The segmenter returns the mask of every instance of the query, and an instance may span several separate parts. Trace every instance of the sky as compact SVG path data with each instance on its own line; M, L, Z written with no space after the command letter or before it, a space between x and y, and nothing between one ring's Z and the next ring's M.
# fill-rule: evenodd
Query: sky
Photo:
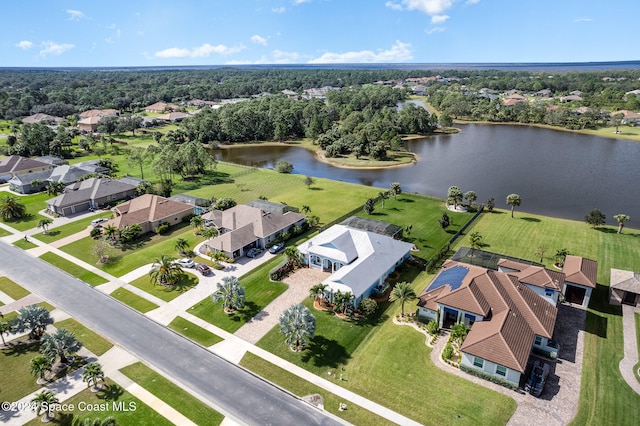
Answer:
M0 67L87 67L270 64L362 63L466 63L585 62L638 60L637 18L640 14L640 0L619 0L615 2L600 0L180 0L81 1L37 0L6 2L3 6L3 21L0 27Z

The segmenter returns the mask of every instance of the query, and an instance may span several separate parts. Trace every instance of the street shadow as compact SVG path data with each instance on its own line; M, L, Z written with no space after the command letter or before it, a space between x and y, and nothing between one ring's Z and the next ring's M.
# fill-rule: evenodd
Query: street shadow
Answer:
M335 340L329 340L322 336L316 336L310 343L309 347L302 354L301 359L303 363L307 363L311 362L315 367L325 367L336 368L341 365L345 364L350 357L345 348Z

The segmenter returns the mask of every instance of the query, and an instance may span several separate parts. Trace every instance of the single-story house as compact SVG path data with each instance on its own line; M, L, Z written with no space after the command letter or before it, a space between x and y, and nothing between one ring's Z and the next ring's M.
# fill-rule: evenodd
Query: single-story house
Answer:
M91 173L88 171L75 166L63 165L48 170L33 172L15 176L8 181L11 190L25 194L41 191L47 186L49 182L60 182L66 185L76 182L83 177Z
M142 233L152 232L161 224L166 223L170 225L174 225L179 223L185 218L193 215L193 206L175 201L157 195L145 194L115 206L112 210L115 216L114 218L105 223L105 225L112 225L119 229L121 229L126 226L137 224L142 228Z
M438 321L440 327L448 327L458 322L471 327L460 349L462 356L461 364L508 381L517 385L525 371L533 347L557 355L558 345L552 339L558 309L551 303L540 303L541 297L526 285L522 285L516 276L508 272L500 272L447 259L441 270L428 287L419 297L418 308L418 315L424 318Z
M627 110L620 110L610 113L611 117L616 116L614 115L622 114L622 118L620 123L624 125L635 125L640 124L640 114L633 111Z
M107 204L133 197L136 192L136 186L118 181L105 178L90 178L83 181L75 183L66 187L64 193L46 201L49 211L62 216L66 216L86 211L92 208L95 209L100 208Z
M172 104L167 103L160 101L146 107L145 108L145 112L152 113L162 113L166 111L173 111L178 110L179 106Z
M220 234L207 243L205 249L211 250L215 252L222 252L228 257L233 258L242 257L250 248L265 248L275 242L278 236L284 232L290 232L293 227L303 225L307 216L288 210L284 214L276 213L247 205L238 205L225 211L214 210L202 215L202 217L208 225L216 228Z
M640 305L640 274L632 271L611 268L611 276L609 292L610 294L610 304L617 305L626 304L634 306Z
M566 103L567 102L578 101L582 101L583 99L581 96L577 95L567 95L569 96L564 96L560 97L560 102Z
M593 260L573 255L567 255L564 262L563 271L565 278L563 292L566 301L587 308L592 291L596 288L597 270L597 262Z
M35 160L47 163L55 166L59 166L67 164L66 160L63 159L58 157L52 156L43 156L35 158Z
M279 203L272 202L267 200L258 199L246 204L249 206L260 209L264 212L266 212L283 215L288 212L292 212L299 213L299 209L297 207Z
M156 117L156 119L160 121L173 122L180 122L184 120L186 118L191 116L191 114L183 112L170 112Z
M7 181L13 177L19 175L39 171L48 170L53 168L53 165L43 162L17 155L11 155L0 160L0 181Z
M562 292L565 279L565 275L560 272L551 270L538 266L526 264L511 260L501 258L498 262L498 271L508 273L518 278L519 282L526 286L552 305L557 306L559 296Z
M334 292L351 293L354 297L353 304L356 308L360 302L384 287L386 278L401 264L409 257L412 244L396 240L390 237L341 225L333 225L328 229L297 247L304 260L305 264L311 267L333 273L321 283L327 284L327 291L330 301Z
M110 170L109 168L99 165L100 160L90 160L82 162L73 165L90 173L94 173L99 175L104 174L109 174Z
M97 132L98 123L102 117L98 116L92 116L78 120L77 125L78 129L82 131L89 132Z
M91 109L93 110L88 110L78 114L79 118L82 119L92 117L100 117L98 118L113 116L119 116L120 112L115 109Z
M25 117L22 119L22 123L29 124L38 123L51 124L55 125L60 124L67 121L63 118L43 113L37 113L30 116Z

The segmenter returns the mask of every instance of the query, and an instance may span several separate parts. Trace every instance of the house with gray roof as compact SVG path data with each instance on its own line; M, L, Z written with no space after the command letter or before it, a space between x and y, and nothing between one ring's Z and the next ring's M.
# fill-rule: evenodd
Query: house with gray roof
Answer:
M72 184L66 188L63 194L46 201L49 211L62 216L66 216L86 211L92 209L97 209L121 200L127 199L135 196L136 186L115 180L104 178L90 178L83 181Z
M610 299L609 303L615 305L628 304L626 305L636 306L640 305L640 274L632 271L611 268L610 276L611 276L609 289Z
M17 192L25 194L42 191L51 182L59 182L67 185L76 182L85 176L91 174L91 172L74 166L62 165L48 170L33 172L15 176L8 181L11 190Z
M336 292L349 293L353 295L353 305L357 307L360 302L374 293L384 287L386 278L401 264L409 257L412 244L397 240L387 236L342 225L334 225L325 231L297 247L304 259L304 263L311 268L320 269L332 274L321 283L326 284L330 301Z
M7 181L14 176L38 171L48 170L53 168L53 165L18 155L11 155L0 160L0 181Z

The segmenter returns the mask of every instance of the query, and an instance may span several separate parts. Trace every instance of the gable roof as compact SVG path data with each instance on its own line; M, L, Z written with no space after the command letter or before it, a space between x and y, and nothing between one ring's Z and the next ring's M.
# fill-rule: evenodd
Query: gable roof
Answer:
M26 184L30 184L37 180L41 181L45 181L49 178L53 171L52 169L47 169L49 170L45 170L27 173L22 174L13 176L8 182L9 183L15 185L21 186Z
M67 121L63 118L43 113L37 113L23 118L22 121L24 123L34 123L49 122L58 124Z
M539 266L524 264L516 261L504 259L500 259L498 263L499 267L507 268L514 271L508 271L506 272L517 277L520 282L534 286L544 288L550 288L558 291L562 290L565 278L564 274L560 272L549 270Z
M187 204L171 200L157 195L149 194L145 194L125 202L116 206L112 209L117 215L113 220L113 225L119 228L129 225L160 221L177 214L193 211L193 207Z
M578 256L571 255L567 255L564 262L563 271L566 277L564 281L588 287L594 288L596 287L597 273L597 263L596 261Z
M0 160L0 174L12 174L21 172L27 170L46 167L47 168L52 168L52 165L47 163L24 157L17 155L12 155L7 157Z
M66 187L64 193L46 201L48 205L59 207L64 207L77 204L86 201L93 200L130 191L135 190L135 186L105 178L90 178L83 181L72 184Z
M97 117L99 118L111 116L115 116L119 115L119 111L115 109L91 109L93 110L88 110L83 112L77 115L81 118Z
M253 224L250 223L231 232L227 232L216 237L206 244L212 248L218 250L232 253L252 243L257 240L254 231Z

